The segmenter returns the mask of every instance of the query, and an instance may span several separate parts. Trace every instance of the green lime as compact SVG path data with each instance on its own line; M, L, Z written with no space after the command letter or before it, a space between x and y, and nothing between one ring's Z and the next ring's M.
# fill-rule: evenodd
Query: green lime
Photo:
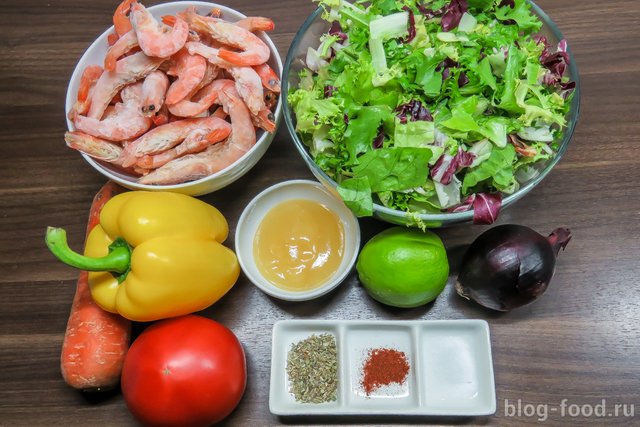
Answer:
M434 233L400 227L393 227L378 234L365 244L359 256L356 267L361 282L370 296L381 303L397 307L416 307L432 301L442 292L448 279L449 267L446 250L440 238Z

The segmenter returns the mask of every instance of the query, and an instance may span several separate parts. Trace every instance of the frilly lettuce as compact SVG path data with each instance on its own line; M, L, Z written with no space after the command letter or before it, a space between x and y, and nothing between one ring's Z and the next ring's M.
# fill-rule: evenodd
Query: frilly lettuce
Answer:
M336 30L323 36L312 49L314 63L300 73L300 84L289 91L288 100L296 117L296 130L320 168L338 183L338 193L358 216L372 215L374 203L415 214L423 212L462 211L487 200L499 205L501 194L516 191L524 178L535 177L540 165L554 156L555 143L563 132L573 86L564 75L569 61L565 41L557 47L557 52L542 38L533 36L543 25L531 11L528 1L470 0L379 0L374 2L335 0L315 0L324 10L323 16ZM434 180L432 174L441 159L451 159L447 179ZM467 161L452 166L454 155L464 154ZM519 149L514 148L514 138L522 138ZM491 209L493 219L498 209Z

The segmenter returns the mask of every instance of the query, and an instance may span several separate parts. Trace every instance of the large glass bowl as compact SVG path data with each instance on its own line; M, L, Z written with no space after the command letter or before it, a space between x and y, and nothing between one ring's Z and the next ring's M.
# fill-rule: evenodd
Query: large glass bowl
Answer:
M307 147L296 132L296 118L292 109L287 100L289 88L296 88L299 83L299 73L305 66L304 62L308 47L318 48L320 36L328 31L330 24L321 18L322 9L318 8L307 18L297 33L289 49L285 63L282 84L282 94L285 122L297 149L315 177L324 185L336 194L337 183L324 172L314 161ZM577 83L567 119L567 125L562 135L556 155L548 161L540 165L540 174L529 181L522 183L518 191L504 197L502 203L502 209L506 208L520 199L538 185L557 163L566 151L578 120L580 99L580 85L578 71L574 57L569 46L568 51L570 59L569 70L569 78ZM379 204L374 203L373 216L390 223L409 226L424 225L431 228L442 227L473 221L473 210L456 213L437 213L409 214L403 211L391 209ZM561 32L552 20L535 3L531 2L533 12L539 17L543 24L539 34L544 35L552 45L556 45L563 37Z

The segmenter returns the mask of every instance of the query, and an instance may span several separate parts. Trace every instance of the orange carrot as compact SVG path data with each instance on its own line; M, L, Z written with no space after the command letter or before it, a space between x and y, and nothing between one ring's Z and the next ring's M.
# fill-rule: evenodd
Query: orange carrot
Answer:
M131 322L119 315L104 311L93 301L88 284L88 273L81 270L63 343L61 357L61 371L65 382L73 388L85 391L101 391L113 388L118 384L124 359L129 346L131 331ZM87 234L99 223L100 212L105 203L116 194L122 192L122 188L110 181L100 189L94 198L88 221Z

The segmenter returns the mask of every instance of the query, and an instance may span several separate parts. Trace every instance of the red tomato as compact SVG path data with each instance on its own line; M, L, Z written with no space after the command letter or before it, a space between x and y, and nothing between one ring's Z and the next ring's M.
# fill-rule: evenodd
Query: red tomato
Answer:
M146 425L167 426L206 426L216 423L230 414L240 401L246 387L246 360L241 344L231 331L215 321L195 315L190 315L157 322L141 333L131 346L125 360L121 380L123 395L129 409L138 420Z

